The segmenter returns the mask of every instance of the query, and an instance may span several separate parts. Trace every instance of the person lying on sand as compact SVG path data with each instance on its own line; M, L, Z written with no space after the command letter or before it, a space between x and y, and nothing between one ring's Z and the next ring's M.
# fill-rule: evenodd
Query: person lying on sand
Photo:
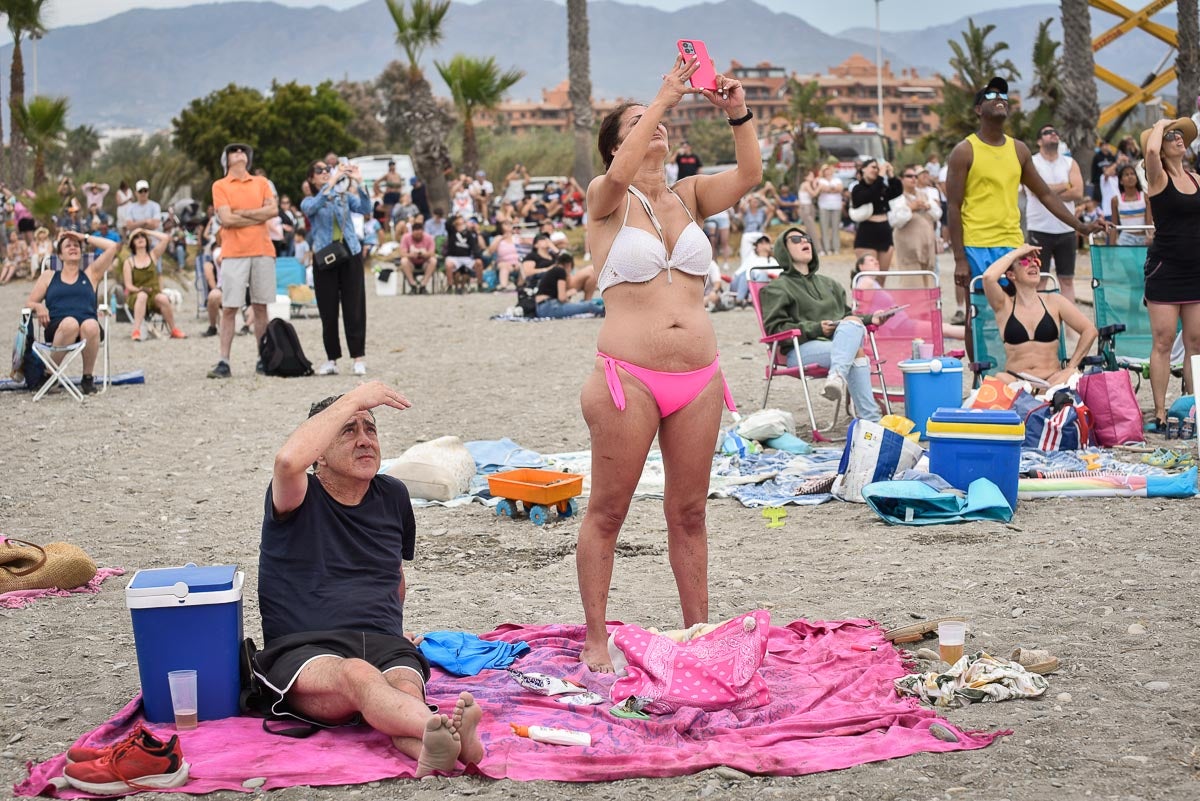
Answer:
M478 763L485 755L477 730L483 713L469 692L461 692L450 715L432 713L424 697L430 666L403 629L404 574L401 561L414 559L415 521L407 489L399 480L378 474L380 449L373 409L382 405L402 410L412 405L400 392L380 382L369 382L313 405L308 419L295 430L275 456L272 482L267 489L260 555L259 591L265 649L255 655L255 671L279 697L271 710L327 727L362 721L391 737L396 748L418 761L417 777Z

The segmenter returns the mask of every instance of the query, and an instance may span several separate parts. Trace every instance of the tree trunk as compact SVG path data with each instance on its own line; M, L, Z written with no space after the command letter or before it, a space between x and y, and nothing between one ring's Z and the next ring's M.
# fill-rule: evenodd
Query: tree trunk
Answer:
M1200 66L1200 9L1196 0L1177 0L1177 13L1178 53L1176 61L1178 95L1177 112L1179 116L1189 116L1200 108Z
M463 113L463 154L462 173L473 178L478 168L479 159L477 138L471 110L467 107Z
M10 79L10 180L16 186L23 186L25 182L25 160L24 156L25 146L24 138L18 127L16 117L16 109L24 104L24 69L19 37L14 37Z
M417 174L425 183L430 208L438 207L449 210L449 198L447 174L453 167L446 141L452 126L452 119L436 102L428 82L422 73L413 70L409 77L409 102L401 113L402 122L412 138L413 146L413 158Z
M593 131L592 88L590 78L590 53L587 11L587 0L567 0L569 79L569 97L572 107L574 143L574 178L585 191L593 176L593 154L594 150Z
M1088 0L1061 0L1063 39L1063 97L1059 107L1063 136L1081 170L1085 183L1089 181L1097 136L1096 127L1100 112L1094 70L1094 59L1091 44L1091 25Z

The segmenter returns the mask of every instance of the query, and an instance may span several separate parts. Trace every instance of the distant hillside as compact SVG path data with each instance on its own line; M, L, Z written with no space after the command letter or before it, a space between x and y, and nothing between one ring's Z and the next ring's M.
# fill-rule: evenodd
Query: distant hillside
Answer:
M71 101L70 124L91 124L101 129L129 126L149 129L164 128L187 102L230 83L268 88L272 79L312 84L328 79L371 79L402 53L394 40L394 25L382 0L370 0L349 9L291 8L272 3L206 4L174 9L129 11L94 24L53 29L37 46L37 89L41 94L66 95ZM802 20L804 3L795 2L795 14L776 13L750 0L700 3L672 12L606 0L589 2L594 95L598 98L651 97L674 54L674 41L681 36L703 37L720 69L735 59L747 65L766 60L802 74L822 72L856 52L874 58L874 28L858 28L830 36ZM452 4L442 45L425 54L423 62L438 94L448 94L432 64L459 52L477 56L495 56L501 65L521 67L528 75L509 94L514 99L535 98L567 77L566 9L550 0L484 0L476 5ZM894 67L917 66L924 72L946 71L950 51L946 43L965 27L966 21L921 30L884 33L884 56ZM1037 21L1059 14L1055 3L975 14L977 21L997 24L996 37L1010 43L1013 62L1026 73ZM1156 64L1167 47L1131 33L1101 54L1101 63L1138 82ZM11 45L0 48L0 101L6 106ZM24 44L28 95L34 91L32 43ZM1097 30L1114 18L1097 13ZM1156 21L1174 21L1169 14L1159 14Z

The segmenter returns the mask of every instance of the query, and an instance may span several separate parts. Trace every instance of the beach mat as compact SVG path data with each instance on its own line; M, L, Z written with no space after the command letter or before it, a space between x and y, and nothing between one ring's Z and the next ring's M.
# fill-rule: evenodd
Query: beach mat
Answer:
M144 370L138 369L110 375L110 384L114 386L140 384L145 384ZM13 391L29 389L23 381L18 382L10 378L2 378L0 382L0 391ZM77 386L81 385L82 376L75 376L70 379ZM99 380L96 385L99 386Z
M752 710L704 712L692 707L643 721L620 719L609 713L609 702L596 706L570 706L524 691L503 670L486 670L477 676L455 678L435 668L427 689L428 699L448 713L461 690L471 691L485 712L479 731L488 755L471 773L497 779L585 782L686 775L723 765L751 774L793 776L837 769L919 753L980 749L1005 732L963 732L912 699L897 696L892 682L909 672L879 627L869 620L798 622L771 627L767 654L759 671L769 688L770 702ZM323 730L302 741L265 733L258 718L233 718L203 722L197 730L179 733L184 756L191 766L189 782L169 792L203 794L220 790L246 790L242 782L261 777L263 790L294 786L344 785L415 776L416 763L393 748L388 737L363 726ZM514 667L569 678L607 697L615 676L589 672L578 660L586 629L580 625L523 626L508 623L482 638L530 644L531 649ZM30 768L30 777L13 788L19 796L89 797L72 789L57 790L51 779L63 775L65 753ZM542 744L514 736L508 724L552 726L591 733L592 746L584 748ZM141 716L140 698L135 698L111 720L75 743L100 746L120 738ZM935 722L956 734L957 742L945 742L929 732ZM174 726L164 724L151 726L168 737Z
M584 313L563 317L529 317L504 314L493 315L490 319L494 321L513 322L549 322L563 320L572 320L596 318L603 316L595 313Z
M50 588L44 589L17 590L0 594L0 609L23 609L38 600L50 597L68 597L74 594L99 594L101 584L108 578L125 575L125 571L121 568L99 568L95 576L82 586L69 589Z

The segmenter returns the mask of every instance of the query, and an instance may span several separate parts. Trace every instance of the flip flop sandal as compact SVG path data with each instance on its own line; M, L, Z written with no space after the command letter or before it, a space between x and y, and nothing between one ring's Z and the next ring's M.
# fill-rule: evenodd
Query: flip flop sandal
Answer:
M950 616L921 621L885 631L884 638L893 643L905 643L918 642L935 633L940 622L966 622L966 617Z
M1059 669L1061 663L1046 650L1033 650L1016 647L1010 656L1010 660L1022 666L1029 672L1041 675L1052 673Z

